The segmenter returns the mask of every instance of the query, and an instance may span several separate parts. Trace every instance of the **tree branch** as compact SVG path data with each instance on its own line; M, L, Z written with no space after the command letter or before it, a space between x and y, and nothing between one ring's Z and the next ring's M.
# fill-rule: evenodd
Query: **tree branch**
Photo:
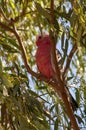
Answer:
M0 6L0 12L1 14L8 23L9 21L9 20L6 16L2 8Z
M64 81L67 75L68 71L68 69L69 69L72 58L77 49L77 45L75 43L71 51L70 52L69 56L68 56L66 65L63 75L63 79Z

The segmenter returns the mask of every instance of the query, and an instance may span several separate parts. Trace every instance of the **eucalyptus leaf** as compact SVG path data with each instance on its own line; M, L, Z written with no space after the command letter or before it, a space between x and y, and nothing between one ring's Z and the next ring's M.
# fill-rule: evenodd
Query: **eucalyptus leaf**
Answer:
M50 18L50 14L46 11L48 10L43 9L41 5L40 4L36 2L35 5L36 3L36 7L40 14L41 14L46 18L49 20Z
M3 71L3 67L1 59L0 60L0 75L1 75Z
M11 82L8 78L8 74L3 73L2 77L1 78L4 85L8 88L12 88L13 86Z

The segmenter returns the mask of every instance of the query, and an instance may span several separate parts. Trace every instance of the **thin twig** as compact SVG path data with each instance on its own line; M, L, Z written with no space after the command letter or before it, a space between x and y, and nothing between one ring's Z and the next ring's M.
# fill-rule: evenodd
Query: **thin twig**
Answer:
M24 6L20 15L16 16L13 20L14 23L19 21L19 19L25 16L28 5L29 0L26 0L24 4Z
M77 49L77 45L75 43L71 51L70 52L69 56L68 56L66 65L63 75L63 79L65 80L66 75L67 77L68 69L69 69L72 58L75 53Z
M8 23L10 21L6 16L2 8L0 6L0 12L1 14Z

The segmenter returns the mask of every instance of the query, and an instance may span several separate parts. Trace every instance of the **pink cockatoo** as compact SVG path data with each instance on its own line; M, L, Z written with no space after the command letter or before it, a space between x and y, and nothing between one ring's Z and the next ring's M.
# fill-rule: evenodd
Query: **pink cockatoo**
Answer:
M51 60L52 62L51 57L51 45L50 36L48 35L44 35L46 36L39 36L36 42L37 47L38 47L36 55L36 58L37 66L40 72L45 76L50 79L50 78L54 78L55 74L55 72L52 66L54 65L52 64ZM61 54L58 50L57 53L58 63L58 65L61 59Z

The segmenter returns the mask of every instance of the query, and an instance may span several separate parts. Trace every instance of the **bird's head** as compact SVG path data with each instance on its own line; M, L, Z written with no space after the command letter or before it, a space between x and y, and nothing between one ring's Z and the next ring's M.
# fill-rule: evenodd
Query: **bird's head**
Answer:
M49 44L50 42L50 36L48 35L39 35L38 37L37 35L36 45L39 46L45 44Z

